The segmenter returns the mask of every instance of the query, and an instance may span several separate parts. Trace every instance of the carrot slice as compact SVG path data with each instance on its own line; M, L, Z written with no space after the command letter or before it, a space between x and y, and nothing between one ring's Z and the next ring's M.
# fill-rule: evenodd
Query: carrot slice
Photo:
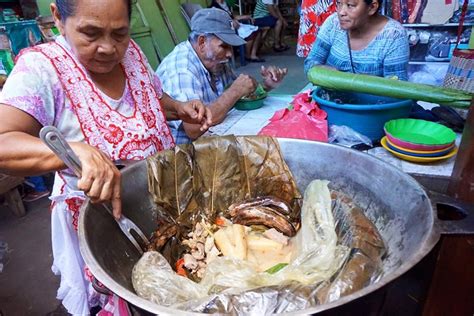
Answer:
M186 271L184 267L184 258L181 258L177 260L176 265L176 272L177 274L182 276L187 277L187 275Z
M226 226L227 224L224 218L220 216L218 216L217 218L216 216L215 224L219 226Z

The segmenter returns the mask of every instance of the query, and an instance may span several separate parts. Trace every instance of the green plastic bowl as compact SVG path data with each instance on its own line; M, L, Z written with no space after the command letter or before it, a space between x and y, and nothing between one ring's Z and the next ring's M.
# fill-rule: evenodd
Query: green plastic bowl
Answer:
M241 99L240 100L236 102L235 107L238 110L252 110L260 108L263 106L264 100L266 98L266 94L265 96L253 100L249 100Z
M256 98L250 99L242 98L236 102L235 106L234 106L237 110L241 110L245 111L257 109L262 107L264 102L264 100L267 96L267 93L261 85L259 84L257 88L256 89L256 94L257 94Z
M440 124L428 121L417 119L396 119L385 123L384 128L386 133L390 138L394 138L406 143L433 146L445 146L454 142L456 135L450 128Z

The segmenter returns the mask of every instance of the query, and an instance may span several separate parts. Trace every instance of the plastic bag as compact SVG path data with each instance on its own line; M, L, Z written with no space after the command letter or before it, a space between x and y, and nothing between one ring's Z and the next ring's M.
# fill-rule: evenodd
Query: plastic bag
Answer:
M195 283L185 277L179 276L174 272L164 257L158 252L146 252L134 268L132 275L133 286L139 295L158 304L186 310L209 312L210 305L226 312L238 310L242 311L264 313L269 310L273 312L276 306L285 311L304 308L311 304L310 298L315 290L314 285L323 284L340 269L349 254L349 248L337 242L336 227L332 212L331 199L327 181L316 180L309 185L305 193L302 212L302 227L293 240L296 249L294 257L290 264L274 274L263 272L257 272L245 261L224 257L219 257L210 263L203 278L200 283ZM278 295L288 287L300 292L286 298ZM252 294L256 288L260 288L259 304L255 304L255 294L245 298L249 289Z
M266 135L276 137L281 137L301 139L312 140L316 141L327 142L328 138L328 134L327 113L319 108L317 104L312 99L311 94L311 90L296 95L292 102L292 109L287 108L277 111L270 120L270 123L268 124L259 131L258 135Z
M449 64L444 64L440 65L419 65L415 67L411 67L416 70L409 74L409 81L416 83L434 85L438 86L442 86L445 77L448 69Z
M343 125L329 125L329 135L328 142L333 143L344 146L350 147L356 144L364 143L371 147L372 147L372 143L370 139L362 134L359 133L347 126Z
M253 25L247 24L239 23L239 26L237 30L239 36L243 39L247 38L248 37L254 32L258 30L258 27Z

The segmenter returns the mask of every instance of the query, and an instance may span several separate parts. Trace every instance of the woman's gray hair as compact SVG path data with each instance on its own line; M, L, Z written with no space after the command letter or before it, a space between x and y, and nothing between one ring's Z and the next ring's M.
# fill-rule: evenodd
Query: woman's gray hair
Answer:
M61 20L64 21L70 16L74 16L76 7L77 5L77 0L56 0L56 5L61 16ZM131 13L132 7L131 9L132 0L126 0L127 4L128 11L128 15L129 21L131 18Z
M211 38L215 36L215 35L207 33L200 33L193 31L189 34L188 39L191 44L196 44L197 40L198 40L199 36L202 36L206 38L206 40L210 40Z

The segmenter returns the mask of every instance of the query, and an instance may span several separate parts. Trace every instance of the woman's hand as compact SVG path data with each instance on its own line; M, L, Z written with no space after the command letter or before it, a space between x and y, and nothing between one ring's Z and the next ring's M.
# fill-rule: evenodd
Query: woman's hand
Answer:
M207 107L199 100L190 100L192 101L182 102L177 108L177 112L179 119L187 123L196 124L201 125L200 130L201 132L207 131L212 124L212 115L211 110Z
M90 198L92 203L102 203L108 201L112 203L113 214L115 218L119 219L122 213L121 196L121 173L108 156L99 150L85 143L74 142L70 144L80 161L82 166L82 175L77 183L78 189L84 191L86 195Z
M281 82L286 75L289 69L285 68L280 68L275 66L271 66L267 67L263 66L261 68L261 74L263 79L263 83L264 89L268 91L273 89L277 87Z
M167 120L181 120L187 123L201 125L200 128L201 131L206 131L212 124L212 114L209 108L204 105L201 101L197 100L193 100L185 102L180 102L171 98L168 94L164 93L160 101L165 110Z

